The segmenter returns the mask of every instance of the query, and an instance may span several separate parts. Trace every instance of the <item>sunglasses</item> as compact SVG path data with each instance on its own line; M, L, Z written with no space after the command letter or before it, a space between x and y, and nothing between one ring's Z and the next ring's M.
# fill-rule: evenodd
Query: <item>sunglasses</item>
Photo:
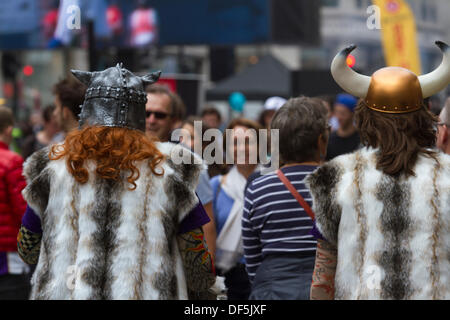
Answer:
M149 118L153 113L156 119L159 119L161 120L164 119L171 115L170 114L162 112L156 112L150 111L146 111L146 117Z

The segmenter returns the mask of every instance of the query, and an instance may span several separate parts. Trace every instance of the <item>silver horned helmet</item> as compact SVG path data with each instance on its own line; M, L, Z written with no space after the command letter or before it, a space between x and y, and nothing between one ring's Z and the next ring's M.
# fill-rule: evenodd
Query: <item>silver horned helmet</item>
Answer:
M75 70L71 70L72 74L80 81L88 87L79 117L79 128L86 124L92 126L121 127L145 131L145 105L147 101L146 94L144 90L146 86L155 82L159 79L161 72L159 71L140 77L135 75L128 70L122 67L122 63L115 66L99 72L91 72Z

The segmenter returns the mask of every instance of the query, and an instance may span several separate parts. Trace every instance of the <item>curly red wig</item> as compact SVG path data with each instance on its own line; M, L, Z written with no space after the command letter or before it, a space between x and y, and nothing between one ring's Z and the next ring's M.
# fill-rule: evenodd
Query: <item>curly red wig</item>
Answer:
M122 128L101 127L95 126L72 131L66 137L64 144L52 146L49 155L50 160L56 160L66 157L67 166L69 171L79 183L83 184L87 182L89 177L88 171L84 166L85 160L93 160L97 163L96 174L101 178L119 181L121 172L130 172L127 180L132 186L130 190L136 189L136 181L140 175L139 169L135 166L135 161L147 160L153 174L158 175L162 175L163 171L158 173L155 169L158 164L164 159L164 155L157 149L153 141L146 137L144 133L137 130Z

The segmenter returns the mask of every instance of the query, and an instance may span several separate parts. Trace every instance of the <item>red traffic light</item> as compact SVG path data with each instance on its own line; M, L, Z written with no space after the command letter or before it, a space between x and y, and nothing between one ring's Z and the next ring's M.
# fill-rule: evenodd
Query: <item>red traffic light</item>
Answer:
M23 74L26 76L31 76L33 74L34 70L32 66L31 65L27 65L23 67Z
M348 66L352 69L355 64L356 60L354 56L350 54L349 54L346 61Z

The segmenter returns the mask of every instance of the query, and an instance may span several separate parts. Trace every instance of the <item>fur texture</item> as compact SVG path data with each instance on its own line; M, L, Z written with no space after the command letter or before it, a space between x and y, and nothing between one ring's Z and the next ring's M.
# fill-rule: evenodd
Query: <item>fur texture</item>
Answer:
M22 195L42 219L43 235L40 257L32 281L32 299L187 299L187 293L181 259L175 237L179 224L186 215L198 202L195 192L199 174L203 166L202 160L180 146L169 143L162 143L157 146L166 157L161 167L164 171L164 176L154 176L145 162L138 164L140 174L136 190L130 191L126 182L113 182L99 178L94 174L95 164L87 162L89 181L81 186L68 172L64 159L48 161L48 149L38 152L26 162L24 173L29 183ZM173 156L181 152L196 158L197 164L174 164Z
M438 161L421 155L415 167L416 176L407 178L393 178L376 169L376 150L365 148L357 152L339 157L326 164L309 177L308 182L312 194L318 229L329 242L337 244L338 254L338 262L335 279L336 290L335 299L450 299L450 157L442 153L438 153Z

